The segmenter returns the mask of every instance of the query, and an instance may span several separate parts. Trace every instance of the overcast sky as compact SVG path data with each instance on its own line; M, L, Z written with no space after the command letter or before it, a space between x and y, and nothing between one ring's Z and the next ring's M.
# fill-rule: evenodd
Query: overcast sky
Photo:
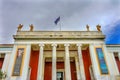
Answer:
M120 0L1 0L0 3L0 44L11 43L15 42L14 41L12 35L16 34L18 24L23 24L23 30L29 30L29 24L33 24L35 26L35 30L50 30L54 31L59 30L59 25L57 26L55 26L54 22L56 18L60 16L61 17L60 22L61 20L61 24L62 30L70 30L75 31L82 30L86 30L86 27L84 27L88 24L90 26L90 30L96 30L96 25L99 24L101 25L103 33L106 35L106 43L109 44L120 44L120 40L119 36L120 32Z

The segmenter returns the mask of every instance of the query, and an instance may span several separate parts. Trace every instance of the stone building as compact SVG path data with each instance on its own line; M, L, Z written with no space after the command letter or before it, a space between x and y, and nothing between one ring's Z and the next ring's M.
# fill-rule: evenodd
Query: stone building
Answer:
M22 31L20 28L15 35L13 35L14 40L14 44L0 44L0 67L4 73L5 71L7 75L6 80L115 80L119 80L120 70L120 45L106 45L104 41L105 37L105 35L100 30L96 31L88 31L90 30L84 31L34 31L33 29L29 31Z

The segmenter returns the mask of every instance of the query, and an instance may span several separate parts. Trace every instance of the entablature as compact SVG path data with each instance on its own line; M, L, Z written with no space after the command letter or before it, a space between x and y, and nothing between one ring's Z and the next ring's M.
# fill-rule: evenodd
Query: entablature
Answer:
M21 40L25 39L24 40L28 39L35 40L35 39L38 40L53 39L51 40L56 39L56 40L59 39L72 39L70 40L79 39L104 39L105 38L105 34L104 36L101 31L97 32L99 31L19 31L19 33L18 31L16 35L13 35L13 36L15 40L18 40L23 39Z

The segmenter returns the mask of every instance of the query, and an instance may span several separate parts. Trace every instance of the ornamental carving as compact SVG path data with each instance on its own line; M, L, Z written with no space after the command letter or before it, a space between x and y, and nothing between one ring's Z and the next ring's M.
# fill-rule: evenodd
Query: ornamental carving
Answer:
M96 27L98 31L101 31L101 26L98 24Z
M30 26L29 24L30 30L31 31L33 31L34 27L32 23Z
M21 31L21 30L23 26L22 24L19 24L18 29L17 31Z
M89 29L89 25L86 25L87 31L91 31Z

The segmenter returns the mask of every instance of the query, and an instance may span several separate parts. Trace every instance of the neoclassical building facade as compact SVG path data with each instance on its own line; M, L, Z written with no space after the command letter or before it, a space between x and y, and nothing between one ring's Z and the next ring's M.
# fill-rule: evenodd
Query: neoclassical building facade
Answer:
M120 45L106 45L104 41L105 37L105 36L99 28L98 31L89 31L89 28L87 28L87 31L33 31L33 27L29 29L31 30L29 31L24 31L19 28L18 29L17 33L13 36L14 40L14 44L0 44L0 67L3 72L6 72L7 76L5 80L120 80Z

